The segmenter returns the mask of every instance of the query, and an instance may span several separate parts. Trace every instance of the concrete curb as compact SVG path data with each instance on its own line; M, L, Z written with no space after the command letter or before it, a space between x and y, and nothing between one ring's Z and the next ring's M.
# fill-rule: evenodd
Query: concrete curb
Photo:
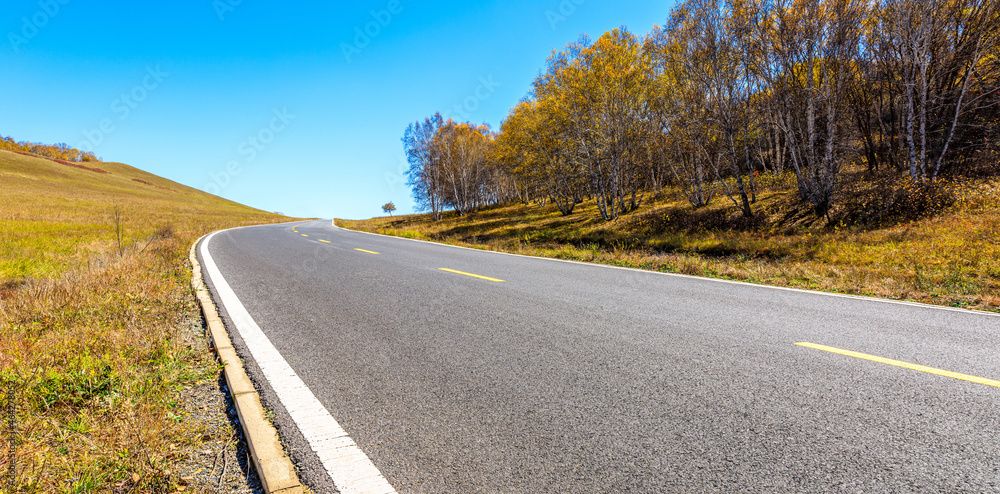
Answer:
M213 345L219 360L224 366L224 374L257 472L265 492L283 494L304 494L306 491L300 482L291 461L284 451L276 430L267 418L259 396L248 376L233 346L216 307L204 282L200 264L197 259L197 247L204 237L194 242L189 253L193 271L192 286L200 304Z

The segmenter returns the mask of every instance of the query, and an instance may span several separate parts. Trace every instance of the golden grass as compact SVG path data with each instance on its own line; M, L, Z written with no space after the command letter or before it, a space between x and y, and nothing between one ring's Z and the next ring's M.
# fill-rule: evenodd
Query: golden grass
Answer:
M177 405L187 384L216 378L218 368L205 349L181 345L178 331L182 321L198 313L189 289L190 271L186 256L192 242L205 233L227 227L291 220L214 197L122 164L92 163L109 173L101 174L0 150L0 355L0 380L5 385L0 402L8 406L6 393L14 386L17 451L13 461L15 482L6 475L13 463L6 451L0 452L0 492L173 492L176 486L169 470L183 446L199 437L196 424L186 422ZM3 445L8 437L7 406L4 410ZM114 209L122 213L116 228ZM123 239L120 247L116 230L121 229Z
M758 219L751 226L739 218L726 197L716 198L710 206L694 212L677 191L668 189L636 211L607 223L601 220L592 201L583 202L570 216L561 216L554 206L517 205L494 208L459 218L451 212L436 223L428 214L379 218L361 221L337 220L340 227L529 255L560 258L772 285L871 296L991 311L1000 311L1000 182L983 180L951 185L949 192L955 201L926 216L877 227L848 226L845 222L820 220L796 203L793 183L787 177L763 177L756 208Z

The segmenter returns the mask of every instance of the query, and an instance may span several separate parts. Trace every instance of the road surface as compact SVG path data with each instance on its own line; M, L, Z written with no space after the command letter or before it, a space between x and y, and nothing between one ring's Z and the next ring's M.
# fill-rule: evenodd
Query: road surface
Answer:
M921 492L1000 492L1000 387L1000 316L502 254L341 230L324 221L233 229L213 235L200 250L203 265L207 251L218 272L206 278L218 300L220 276L306 389L353 441L364 458L398 492ZM280 402L287 384L271 383L234 324L224 300L219 309L307 483L319 493L353 485L316 447L295 405Z

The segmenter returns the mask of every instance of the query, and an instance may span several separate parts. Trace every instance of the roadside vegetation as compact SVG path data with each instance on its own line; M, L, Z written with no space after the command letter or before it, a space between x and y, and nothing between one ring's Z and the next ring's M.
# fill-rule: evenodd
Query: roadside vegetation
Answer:
M16 141L10 137L4 137L0 136L0 149L6 150L25 155L42 157L77 164L82 163L97 162L102 161L95 156L93 152L85 152L72 147L64 143L52 145L25 141Z
M436 114L408 126L402 140L410 166L408 176L417 208L429 214L343 223L347 227L508 251L774 284L996 310L1000 271L997 248L1000 155L1000 3L983 1L925 2L914 0L807 0L803 1L685 0L670 11L665 24L640 37L621 27L592 40L585 36L552 54L527 96L512 109L497 132L487 125L456 122Z
M809 206L817 217L831 219L863 190L883 199L845 219L856 225L891 220L901 206L910 210L937 206L945 181L996 175L1000 170L1000 3L971 0L949 2L832 0L782 1L686 0L672 10L666 24L639 38L622 26L592 41L586 36L551 55L529 93L510 113L497 133L485 125L447 121L439 113L410 125L402 136L415 203L438 219L448 209L462 215L487 207L511 202L553 204L567 216L585 199L593 199L600 219L610 220L634 211L668 184L681 190L692 211L720 202L733 206L748 223L763 212L758 204L762 186L793 174L798 203Z
M121 164L92 161L82 167L58 158L33 157L0 150L0 376L3 410L2 444L13 446L0 452L0 492L175 492L176 472L170 471L188 445L199 440L201 424L189 422L179 408L186 385L218 379L218 367L206 348L182 343L183 322L200 317L189 287L191 273L187 257L192 242L206 232L228 227L290 220L224 200Z
M748 224L732 206L721 202L692 211L679 187L666 187L643 206L612 221L603 221L593 200L581 202L572 215L562 215L555 204L514 204L488 208L462 216L449 210L436 222L431 213L356 221L337 219L337 225L345 228L491 250L781 286L887 298L1000 312L1000 180L980 180L947 184L948 204L921 214L905 215L878 226L849 225L836 215L833 222L815 217L810 208L799 203L793 174L781 180L760 180L756 220ZM854 201L880 201L884 199L862 192Z

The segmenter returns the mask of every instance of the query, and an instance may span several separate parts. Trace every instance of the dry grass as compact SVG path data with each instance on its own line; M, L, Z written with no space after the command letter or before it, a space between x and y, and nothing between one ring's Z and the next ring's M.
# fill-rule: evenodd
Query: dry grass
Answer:
M197 440L196 427L177 410L185 385L217 377L215 361L205 358L206 349L183 346L177 332L182 320L197 311L189 291L190 268L186 259L191 242L206 232L233 226L290 220L216 198L119 163L93 164L109 173L103 174L0 151L0 338L0 375L5 393L0 402L8 406L6 392L15 385L16 456L0 453L0 492L174 492L177 486L170 470L184 445ZM6 417L11 408L4 408L3 444L9 436ZM116 224L114 210L119 209L122 220ZM12 480L8 473L12 466L16 475Z
M601 221L592 202L581 203L571 216L561 216L554 206L515 205L491 209L460 218L451 213L436 223L426 214L356 221L338 220L340 226L372 232L529 255L576 260L798 288L872 296L991 311L1000 311L1000 182L984 180L950 184L939 203L910 207L900 201L885 204L885 214L873 214L887 201L874 185L846 197L831 221L820 220L796 203L792 182L786 177L762 177L754 222L740 219L726 198L718 198L708 207L693 211L676 190L666 190L637 211L610 222Z

